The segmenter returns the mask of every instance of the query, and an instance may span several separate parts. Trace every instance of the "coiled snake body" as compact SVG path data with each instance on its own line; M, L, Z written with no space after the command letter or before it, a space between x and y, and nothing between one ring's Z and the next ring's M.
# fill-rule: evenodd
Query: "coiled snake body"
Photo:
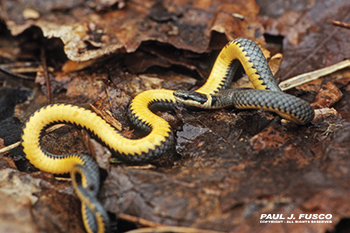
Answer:
M96 198L99 186L99 176L98 167L93 159L85 155L80 154L58 155L52 154L46 151L41 144L41 139L46 128L54 124L61 123L73 124L86 129L100 139L107 147L111 149L118 158L127 162L137 163L150 161L160 156L172 147L175 139L169 123L149 110L155 105L162 105L171 108L180 103L187 105L208 108L219 108L232 105L238 108L261 108L276 112L283 117L300 124L306 124L313 119L314 111L308 103L296 97L281 92L258 45L248 39L240 39L229 42L221 51L205 84L194 92L165 90L153 90L145 91L136 96L130 104L129 113L130 119L135 125L148 132L147 136L139 139L127 139L118 131L93 112L77 106L65 104L57 104L49 105L38 110L29 118L23 129L22 143L26 157L35 167L41 170L57 174L70 173L74 187L82 203L82 214L85 227L88 232L101 233L109 231L109 221L107 213ZM239 60L253 85L256 89L244 89L224 90L232 80L236 67L234 60Z

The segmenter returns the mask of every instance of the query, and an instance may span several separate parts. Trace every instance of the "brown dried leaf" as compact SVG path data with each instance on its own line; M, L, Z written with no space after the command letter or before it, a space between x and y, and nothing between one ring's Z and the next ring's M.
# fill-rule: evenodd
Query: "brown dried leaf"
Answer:
M280 53L276 53L278 54L273 55L271 58L269 62L269 66L273 74L275 75L277 72L278 71L283 59L283 55Z
M331 82L327 82L327 84L322 86L320 89L320 90L315 99L315 102L311 104L313 107L317 109L322 108L328 108L332 106L341 99L343 95L341 91Z
M332 20L349 21L349 15L350 3L347 1L341 1L329 5L325 2L311 1L312 2L299 1L298 3L284 2L276 3L272 1L261 5L263 11L276 17L263 17L261 18L266 29L266 33L273 35L283 35L285 38L283 48L284 61L281 66L281 71L278 73L282 80L307 72L319 69L339 62L347 58L350 51L349 43L344 39L350 36L350 31L336 27L331 24Z
M1 175L0 186L0 203L2 207L0 211L2 217L0 219L0 232L26 232L30 233L43 232L58 232L58 230L68 232L74 230L76 232L85 232L79 214L72 214L78 209L79 205L77 198L72 197L72 189L67 183L59 185L53 181L52 176L46 176L42 174L37 174L33 176L10 168L0 170Z
M340 119L340 117L337 111L333 108L323 108L319 109L315 109L314 111L315 113L315 116L312 122L320 122L329 119L333 118L337 118Z
M168 166L139 167L113 166L101 192L105 206L113 214L125 213L165 224L188 226L232 232L317 232L334 231L340 219L350 215L348 202L349 190L349 110L350 86L347 80L338 78L337 85L343 86L344 96L336 106L338 115L326 114L314 121L312 126L299 127L289 122L266 128L271 122L274 115L256 111L221 110L195 112L182 109L176 111L177 117L171 122L178 140L173 151L163 158ZM66 51L76 60L86 60L121 50L130 51L142 49L129 58L127 68L123 67L124 55L113 61L107 59L102 69L73 72L68 75L56 72L52 74L53 93L61 93L66 89L71 102L96 102L97 106L105 106L125 127L129 124L126 115L127 107L132 97L143 90L156 88L193 89L197 80L174 72L135 75L128 73L139 66L133 62L142 51L142 62L153 56L149 63L139 67L141 72L153 65L177 64L199 72L204 76L197 62L187 62L199 55L193 52L206 52L222 46L226 40L239 36L255 38L263 45L261 38L263 31L255 17L259 10L254 1L204 1L173 1L134 1L127 2L126 8L96 13L88 8L75 7L53 13L49 11L40 11L42 17L35 22L30 20L19 26L23 22L4 18L12 32L37 24L45 33L62 38L66 46ZM291 10L275 25L271 24L278 34L287 34L285 66L303 72L348 56L348 45L342 43L347 34L329 34L330 30L324 23L327 17L343 16L347 11L348 2L334 3L328 11L323 4L310 1L307 10ZM40 176L42 183L46 184L33 213L44 213L35 219L36 224L31 228L41 227L46 231L56 232L56 222L67 233L72 229L69 224L78 224L77 229L83 229L80 218L79 201L72 194L72 188L68 183L62 190L57 183ZM260 224L260 216L264 213L291 215L322 213L333 213L332 224ZM64 127L43 138L51 152L66 153L65 147L73 147L72 151L87 152L79 142L80 133L73 128ZM176 52L181 52L181 59L168 55L166 49L173 45ZM105 154L101 147L91 147L97 156ZM312 59L312 63L300 62L302 53ZM322 43L314 38L324 38L335 43ZM101 84L100 79L113 81L113 85ZM67 98L57 94L56 98L61 101ZM45 216L52 217L55 221L45 221ZM147 50L145 40L153 46ZM158 42L163 42L161 47L156 46ZM243 21L236 13L243 15ZM318 52L312 51L317 45ZM38 74L38 82L43 83ZM104 165L108 170L108 160ZM278 31L281 25L286 27ZM11 203L17 200L8 199Z
M208 51L212 31L224 33L229 40L239 36L260 39L261 43L263 30L256 18L259 9L253 0L246 1L239 0L219 2L213 1L206 3L189 4L189 1L165 1L161 4L156 1L147 1L131 0L126 2L126 8L107 12L100 14L92 11L88 12L83 8L72 8L68 13L54 14L46 10L40 19L33 21L26 21L22 25L9 20L14 16L8 14L3 17L13 35L17 35L25 29L35 25L41 29L45 37L52 38L60 38L65 45L65 51L69 59L76 61L84 61L99 58L106 54L114 53L120 50L125 50L133 53L143 41L155 40L164 43L168 43L178 48L200 53ZM239 13L244 16L244 21L231 16L235 13ZM214 45L220 48L224 45ZM23 23L21 19L17 21Z

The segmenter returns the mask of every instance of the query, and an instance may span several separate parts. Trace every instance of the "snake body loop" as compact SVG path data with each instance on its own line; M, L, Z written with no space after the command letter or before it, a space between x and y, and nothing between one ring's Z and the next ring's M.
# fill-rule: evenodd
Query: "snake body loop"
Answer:
M249 107L270 109L291 120L300 118L302 123L308 122L313 116L313 110L309 107L305 107L309 113L308 117L304 117L303 112L295 111L293 105L284 109L278 106L267 106L271 102L254 104L249 102L253 95L248 90L222 92L231 82L236 68L237 60L241 63L250 80L256 89L271 90L267 91L254 92L255 98L265 98L271 94L278 93L289 103L298 102L297 98L284 95L280 90L269 68L265 58L258 45L247 39L237 39L228 43L221 51L205 84L193 94L187 92L183 93L169 90L148 90L137 95L130 104L128 113L131 121L138 127L148 133L145 137L137 139L128 139L93 112L74 105L57 104L49 105L38 110L30 117L23 128L22 145L27 158L37 169L57 174L70 172L75 190L82 203L82 214L85 227L89 233L104 233L109 231L109 222L107 213L97 199L99 183L98 166L91 158L80 154L56 155L48 152L43 148L41 141L46 128L54 124L61 123L73 124L86 129L98 138L121 160L134 163L141 163L148 162L162 155L172 147L174 142L174 136L169 123L151 111L154 106L161 106L167 108L172 108L184 100L197 104L201 101L211 107L221 107L228 102L233 101L236 107ZM214 99L214 102L204 98Z
M240 109L263 109L274 112L286 119L301 125L309 123L314 117L314 110L306 101L282 92L275 79L261 50L253 41L241 38L230 42L225 46L237 45L232 47L245 55L236 57L232 56L228 59L238 59L242 64L244 69L255 89L251 89L243 88L223 90L213 93L201 93L197 92L180 90L174 92L175 99L184 105L207 109L215 109L229 106L233 106ZM219 57L224 58L229 55L225 53L220 53Z
M80 156L84 159L84 164L78 164L73 167L70 171L70 173L75 191L82 202L82 216L85 227L89 233L100 233L109 232L110 225L108 216L104 208L97 198L99 187L100 178L99 177L99 170L96 162L90 157L86 155L81 154Z

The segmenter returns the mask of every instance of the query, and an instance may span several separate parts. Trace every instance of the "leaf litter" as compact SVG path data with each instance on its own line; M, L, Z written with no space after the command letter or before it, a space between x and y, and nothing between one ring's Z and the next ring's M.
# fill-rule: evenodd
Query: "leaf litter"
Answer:
M116 164L102 166L108 169L99 198L112 216L134 216L138 219L126 221L121 217L115 222L120 232L135 227L131 223L152 226L151 222L175 226L181 226L225 232L334 232L348 220L349 172L349 70L343 69L332 74L288 91L313 103L317 93L324 102L318 102L321 114L310 126L300 127L288 122L274 123L274 115L260 111L239 111L231 109L197 112L177 109L173 118L167 113L162 113L170 122L178 138L173 152L148 166L138 167ZM2 63L10 63L28 57L40 59L40 45L45 38L47 64L55 69L50 74L52 101L78 104L87 107L92 103L119 120L123 133L133 137L135 133L126 116L128 104L135 95L147 89L161 88L174 89L194 89L202 84L209 73L217 53L226 41L238 37L247 37L255 40L265 49L264 35L283 36L283 61L275 77L281 80L331 65L348 58L350 30L333 26L332 21L350 22L347 15L350 4L346 1L316 1L284 6L272 14L268 9L283 3L244 1L199 1L192 4L188 1L109 1L105 6L92 1L84 4L74 0L67 3L31 1L26 6L15 1L3 6L1 17L12 36L18 40L21 53L7 53ZM33 232L49 231L56 232L73 231L84 232L79 211L79 203L69 182L41 172L26 173L36 171L22 159L15 160L15 166L3 156L4 185L9 185L9 174L15 174L22 180L29 179L29 192L20 185L13 188L14 192L28 197L6 197L6 202L13 203L6 211L12 216L33 211L35 215L27 215L25 228ZM80 140L82 132L71 127L62 127L45 137L46 147L57 151L89 151L89 140ZM272 213L286 216L304 214L332 214L332 223L298 224L260 224L260 215ZM34 111L45 104L43 93L48 90L42 72L37 71L36 80L41 90L34 90L35 96L17 108L15 116L23 121ZM5 226L20 227L18 218L12 218ZM4 87L14 85L12 77L2 82ZM96 149L91 153L100 158L106 153ZM72 68L61 70L64 65L71 61ZM55 53L59 48L65 53ZM22 199L28 202L17 204Z

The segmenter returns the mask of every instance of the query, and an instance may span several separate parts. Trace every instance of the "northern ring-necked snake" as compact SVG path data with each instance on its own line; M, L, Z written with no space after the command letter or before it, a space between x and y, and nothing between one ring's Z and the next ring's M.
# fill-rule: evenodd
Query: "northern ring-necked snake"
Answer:
M99 188L99 176L98 167L93 159L85 155L79 154L59 155L51 154L44 149L41 142L45 129L54 124L61 123L69 123L86 129L98 138L121 160L134 163L144 163L159 157L171 148L174 142L174 136L171 128L167 121L158 116L150 110L156 107L172 108L179 104L207 108L220 108L233 105L237 108L260 108L275 112L287 119L299 124L307 124L314 118L313 108L306 102L300 99L282 92L278 86L263 54L256 43L248 39L241 38L229 42L221 51L205 84L194 92L165 90L150 90L142 92L133 99L130 105L128 114L132 122L137 126L148 133L145 137L138 139L129 139L125 137L117 130L107 123L94 112L77 106L65 104L52 104L37 110L28 120L23 128L22 145L27 158L37 169L57 174L70 173L75 190L82 203L82 214L85 227L88 232L100 233L109 232L109 221L107 213L97 199L97 195ZM239 60L255 89L244 89L224 90L230 83L236 71L235 61Z

